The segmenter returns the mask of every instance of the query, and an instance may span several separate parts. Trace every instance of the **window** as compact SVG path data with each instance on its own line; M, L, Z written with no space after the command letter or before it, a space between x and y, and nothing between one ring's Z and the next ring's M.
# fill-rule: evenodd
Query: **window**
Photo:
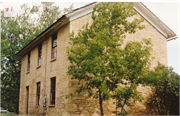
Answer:
M37 92L36 101L36 105L39 105L40 95L40 82L38 82L37 85Z
M38 46L38 66L40 66L42 61L42 44Z
M57 57L57 33L55 33L52 37L52 53L51 57L52 59Z
M30 51L28 54L28 60L27 71L30 71Z
M26 89L26 96L27 94L26 99L26 114L28 114L28 110L29 100L29 86L27 86Z
M50 105L54 105L55 103L55 95L56 81L56 77L52 77L54 78L51 78L51 87L50 100Z

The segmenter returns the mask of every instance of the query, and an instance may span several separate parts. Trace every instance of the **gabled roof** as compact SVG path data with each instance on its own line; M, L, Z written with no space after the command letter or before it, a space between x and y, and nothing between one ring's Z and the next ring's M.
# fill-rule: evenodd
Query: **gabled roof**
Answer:
M145 19L153 26L163 35L167 38L165 39L172 39L177 38L177 35L166 25L152 12L142 3L140 2L134 2L134 8L140 15L144 17L144 19Z
M92 12L93 10L93 6L99 2L94 2L89 4L88 4L82 7L76 9L71 12L66 14L61 17L54 23L45 30L40 34L33 40L16 54L18 56L22 56L26 53L28 52L36 46L46 39L46 37L47 37L51 36L53 32L59 29L63 26L69 22L74 20L87 14ZM166 25L153 13L142 3L140 2L133 2L134 4L134 9L143 17L154 27L165 37L166 37L167 41L173 39L177 38L177 35Z

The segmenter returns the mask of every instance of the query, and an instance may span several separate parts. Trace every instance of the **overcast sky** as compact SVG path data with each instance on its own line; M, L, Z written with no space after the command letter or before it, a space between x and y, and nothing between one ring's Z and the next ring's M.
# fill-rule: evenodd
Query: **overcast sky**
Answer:
M180 27L180 8L180 4L179 0L158 0L160 1L154 0L149 0L151 1L145 0L141 0L141 2L147 6L157 17L161 20L172 30L178 35L178 38L176 40L172 40L168 42L167 43L168 62L168 66L171 66L175 69L173 70L179 74L180 74L180 46L179 48L180 44L179 33L178 33L180 30L177 29ZM54 1L55 3L59 5L62 10L65 7L69 7L70 5L74 3L74 8L78 8L83 6L89 3L94 2L94 1L83 2L82 0L76 0L76 2L68 0L66 0L66 2L57 0L59 1ZM23 1L13 0L15 1L10 0L12 2L18 2L22 4ZM32 0L27 2L35 2L39 1L40 2L39 0L33 1ZM9 1L9 0L2 0L0 1L5 2ZM114 0L112 1L116 1L118 0ZM135 0L130 0L133 1ZM46 1L48 0L44 0ZM105 1L107 0L103 0Z

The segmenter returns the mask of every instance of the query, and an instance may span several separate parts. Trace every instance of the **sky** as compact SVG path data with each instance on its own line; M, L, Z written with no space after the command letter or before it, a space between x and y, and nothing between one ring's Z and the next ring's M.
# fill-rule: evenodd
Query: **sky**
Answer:
M141 0L141 2L149 8L159 19L169 27L172 31L176 33L178 37L176 40L172 40L168 42L167 43L167 48L168 62L168 66L171 66L175 69L173 70L179 74L180 74L180 41L179 37L180 33L180 1L178 0ZM94 1L90 0L92 1L85 2L82 0L76 0L76 2L70 0L66 0L66 2L57 0L59 1L52 1L54 2L58 5L59 5L62 10L64 7L68 7L72 4L74 4L74 9L81 7ZM24 1L20 0L22 1L14 0L15 1L9 0L1 0L1 5L6 2L15 2L19 4L19 5L23 3ZM41 2L39 0L33 1L32 1L31 0L27 2ZM125 1L126 0L123 0L121 0L121 1ZM106 1L108 0L104 0L102 1ZM114 0L112 1L116 1L118 0ZM130 1L134 1L134 2L136 1L132 0ZM120 2L120 0L118 1L119 2ZM48 0L44 0L46 1Z

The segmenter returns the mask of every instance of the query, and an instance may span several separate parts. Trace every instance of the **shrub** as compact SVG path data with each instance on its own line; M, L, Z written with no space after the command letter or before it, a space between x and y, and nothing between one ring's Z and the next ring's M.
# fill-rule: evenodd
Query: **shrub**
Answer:
M152 93L150 97L147 101L146 103L148 108L150 112L150 113L154 113L162 115L178 115L179 113L179 81L180 75L176 74L178 73L173 72L173 68L170 67L170 68L164 66L160 64L155 68L155 71L151 72L151 76L153 76L153 80L155 81L151 81L150 85L152 86Z

